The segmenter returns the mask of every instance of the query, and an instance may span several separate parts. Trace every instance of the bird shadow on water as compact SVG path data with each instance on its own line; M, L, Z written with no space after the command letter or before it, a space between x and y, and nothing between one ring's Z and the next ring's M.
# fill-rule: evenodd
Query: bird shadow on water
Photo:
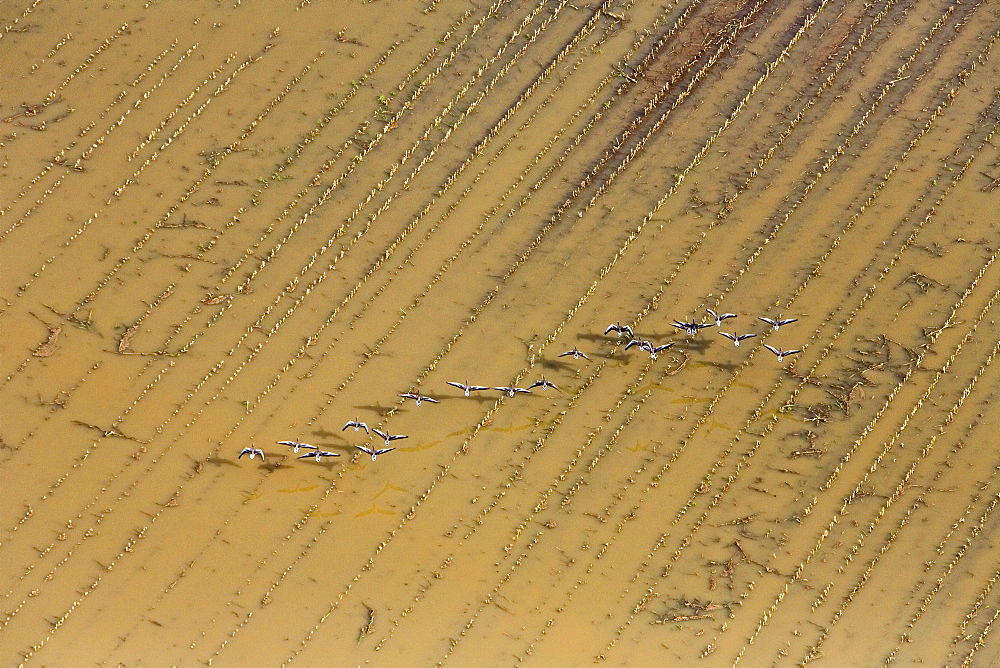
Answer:
M624 350L624 346L613 352L601 350L590 352L588 352L592 360L595 359L601 359L619 361L626 359L630 359L632 357L625 358L622 354Z
M629 339L622 337L609 336L599 333L578 333L576 337L578 341L582 340L592 343L614 343L618 341L626 341Z
M328 460L317 461L314 457L303 459L301 463L308 466L317 467L330 471L337 465L339 458L332 458ZM339 449L342 446L338 446Z
M224 465L239 467L239 464L234 460L230 458L226 458L217 456L212 456L214 457L209 457L202 461L207 464L211 464L217 467Z
M716 345L714 342L706 338L688 338L679 340L676 342L678 350L682 350L690 352L695 352L703 355L711 346Z
M291 469L293 467L284 461L284 457L277 461L266 461L258 465L258 469L263 469L272 472L279 470Z
M729 373L735 373L740 367L740 365L734 362L722 362L711 360L697 360L692 363L701 366L710 366Z
M621 365L627 365L637 359L640 359L640 356L631 350L626 352L623 347L616 352L603 355L596 355L618 363ZM643 354L641 357L648 358L648 354Z
M343 432L331 432L324 429L320 429L312 433L324 440L316 443L320 449L328 449L332 447L346 447L350 445L350 442Z
M391 414L395 411L396 407L388 406L384 406L380 404L373 404L369 405L361 405L355 406L356 409L370 411L378 415L382 418L384 418Z
M490 403L495 402L498 396L495 391L488 394L482 393L486 391L480 391L478 392L472 393L467 397L463 395L448 397L444 397L444 399L454 400L473 401L480 403Z
M564 361L555 359L546 359L544 358L539 361L540 366L545 369L555 371L572 371L576 369L574 365Z

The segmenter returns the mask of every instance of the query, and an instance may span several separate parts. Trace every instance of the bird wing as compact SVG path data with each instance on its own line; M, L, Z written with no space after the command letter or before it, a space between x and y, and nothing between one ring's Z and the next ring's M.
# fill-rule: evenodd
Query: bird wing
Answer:
M765 348L766 348L772 352L777 355L780 355L781 353L779 350L768 344L764 344Z

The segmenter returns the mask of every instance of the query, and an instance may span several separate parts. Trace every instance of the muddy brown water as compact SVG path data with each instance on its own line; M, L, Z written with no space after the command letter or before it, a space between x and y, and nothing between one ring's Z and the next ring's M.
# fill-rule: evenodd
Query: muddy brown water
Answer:
M6 664L562 665L996 663L1000 589L996 559L1000 458L996 445L1000 197L999 7L986 1L624 2L402 0L63 3L21 0L0 7L0 328L0 490L0 662ZM342 427L353 418L406 438L375 461L354 447L382 439ZM559 387L511 397L492 389L466 396L447 381L523 388L544 377ZM674 344L655 358L605 328L622 323L653 345ZM713 322L707 308L739 315L689 337L673 321ZM302 440L340 456L303 460L278 440ZM418 406L398 395L411 390L439 400ZM757 318L796 318L777 332ZM718 332L755 334L736 347ZM261 448L265 461L238 456L244 448ZM802 351L780 360L763 346Z

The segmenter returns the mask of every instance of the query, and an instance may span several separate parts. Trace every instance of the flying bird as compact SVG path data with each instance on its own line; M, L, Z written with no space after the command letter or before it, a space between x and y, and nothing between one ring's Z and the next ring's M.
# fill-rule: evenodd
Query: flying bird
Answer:
M314 451L316 452L309 452L305 454L299 456L298 459L314 458L316 462L321 462L323 457L335 457L340 456L340 453L331 452L319 450Z
M671 325L684 331L691 336L695 335L701 329L713 326L715 326L715 323L709 323L705 324L689 322L685 322L676 320Z
M493 387L492 389L504 392L513 397L517 393L531 393L529 389L519 388L511 386L509 387Z
M619 323L615 323L608 326L604 333L606 335L613 331L616 332L619 337L626 335L630 338L634 338L634 333L631 327L627 325L620 325Z
M294 441L277 441L278 444L286 445L293 448L293 450L296 454L300 449L313 450L318 450L317 446L305 443Z
M347 422L342 429L343 431L350 427L353 427L355 432L356 432L362 429L367 433L369 433L369 429L366 423L362 422L357 419Z
M418 393L404 393L399 395L401 397L415 400L416 405L420 406L422 402L426 401L432 403L439 403L439 401L428 396L422 395Z
M634 345L639 347L649 353L652 359L656 359L658 353L673 346L673 342L654 347L649 341L633 339L626 347L626 350Z
M255 448L251 447L247 447L242 450L238 457L238 458L242 458L244 455L248 455L252 461L258 455L263 462L265 458L262 449Z
M356 448L370 455L371 455L372 461L376 461L377 456L391 451L395 450L395 448L388 448L374 449L359 445L355 445Z
M796 354L801 352L801 350L792 350L782 351L778 349L767 344L764 344L765 347L777 356L779 362L785 357L791 355Z
M798 321L794 318L790 319L772 319L764 317L759 317L759 321L760 320L774 327L774 331L778 331L781 326Z
M396 440L408 438L408 435L391 435L378 429L373 428L372 432L381 437L385 440L387 446L391 441Z
M673 342L662 345L653 347L650 343L648 347L643 348L650 354L651 359L657 359L657 354L673 346L674 344Z
M585 358L583 359L591 360L588 356L581 351L574 347L574 348L559 355L559 357L565 356L572 355L574 359Z
M737 314L730 313L726 313L720 314L712 309L706 309L709 314L715 319L715 325L720 326L723 321L730 318L734 318L738 317Z
M463 390L466 397L470 396L470 392L491 389L485 386L471 385L464 383L455 382L451 381L447 381L448 384Z
M543 391L550 387L555 390L560 391L558 387L553 383L548 381L543 377L541 379L528 386L529 391L535 387L541 387Z
M751 338L755 337L757 334L749 334L735 335L720 331L719 333L725 337L733 341L735 347L739 347L741 341Z

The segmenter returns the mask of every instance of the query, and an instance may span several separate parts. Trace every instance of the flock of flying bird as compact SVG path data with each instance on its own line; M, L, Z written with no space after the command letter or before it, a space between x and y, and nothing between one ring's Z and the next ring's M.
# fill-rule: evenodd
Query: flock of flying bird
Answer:
M342 432L352 427L356 433L362 429L367 433L373 433L383 439L385 447L379 448L353 445L359 450L371 456L373 462L378 456L393 451L396 447L388 447L391 442L408 438L408 435L394 435L376 428L369 429L367 424L356 418L343 425ZM655 346L650 341L637 339L631 326L615 323L607 327L604 334L616 333L618 337L626 336L629 340L624 350L636 347L649 353L652 359L656 359L658 354L674 346L673 342ZM504 392L512 397L520 393L528 394L536 387L559 390L557 386L543 377L526 388L510 386L495 387L475 385L464 382L446 381L450 385L462 390L467 398L475 391L492 390ZM711 309L706 309L715 322L699 323L674 320L671 325L692 337L701 330L712 326L720 327L725 320L738 317L732 313L718 313ZM306 451L299 459L313 458L318 463L328 457L339 457L340 453L323 450L312 444L289 440L276 443L290 447L296 455L300 449ZM418 407L424 402L438 404L439 400L414 392L409 392L398 395L405 399L412 399ZM753 333L733 334L719 330L719 334L732 341L737 348L742 341L758 336ZM758 317L777 331L783 326L798 321L794 318L789 319ZM800 353L799 349L783 350L764 343L765 348L775 354L779 362L788 356ZM245 447L237 458L248 455L251 460L258 456L263 463L265 457L262 448ZM575 359L591 359L584 353L575 347L563 353L559 357L571 356Z

